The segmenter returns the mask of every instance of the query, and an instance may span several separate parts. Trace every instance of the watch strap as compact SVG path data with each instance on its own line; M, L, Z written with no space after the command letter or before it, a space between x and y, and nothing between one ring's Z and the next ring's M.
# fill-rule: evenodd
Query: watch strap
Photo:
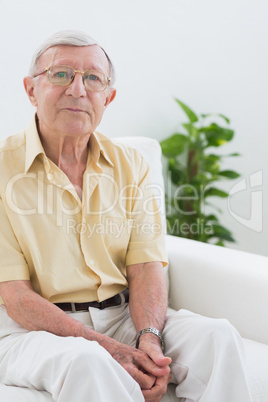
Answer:
M138 335L137 336L136 344L136 348L138 348L140 339L141 336L147 333L151 333L155 335L160 339L161 343L161 347L164 352L164 345L165 347L163 336L161 332L155 328L153 327L148 327L139 331Z

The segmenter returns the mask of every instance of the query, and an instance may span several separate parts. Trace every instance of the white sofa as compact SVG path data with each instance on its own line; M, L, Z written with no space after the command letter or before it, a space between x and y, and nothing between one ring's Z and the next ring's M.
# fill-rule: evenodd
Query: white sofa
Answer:
M253 402L268 402L268 258L261 256L166 235L166 245L169 258L169 267L168 271L169 285L170 307L177 310L183 308L207 316L217 318L227 318L236 328L243 338L248 361L247 366L248 378L252 394ZM141 151L148 161L151 167L152 183L156 185L156 194L159 190L162 213L164 219L163 192L163 183L161 163L161 150L157 141L149 138L141 137L124 137L115 140L127 143ZM52 402L51 396L46 392L8 386L0 385L0 402ZM170 385L167 394L163 397L163 402L174 402L179 400L175 397L175 387Z

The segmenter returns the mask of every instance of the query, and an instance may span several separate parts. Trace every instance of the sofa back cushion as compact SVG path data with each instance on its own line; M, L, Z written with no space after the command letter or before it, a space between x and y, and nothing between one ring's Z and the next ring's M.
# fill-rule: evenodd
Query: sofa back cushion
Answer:
M162 153L160 145L158 141L152 138L146 137L135 137L130 136L126 137L120 137L112 138L113 141L127 145L138 150L143 156L149 165L150 169L151 181L156 199L160 212L164 226L166 229L165 208L165 196L164 183L162 169Z

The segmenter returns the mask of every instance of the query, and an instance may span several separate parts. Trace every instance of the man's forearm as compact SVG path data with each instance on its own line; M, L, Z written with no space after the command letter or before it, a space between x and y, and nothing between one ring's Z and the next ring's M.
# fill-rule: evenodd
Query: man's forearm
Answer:
M3 299L9 316L24 328L30 331L37 331L41 330L50 332L56 335L65 337L66 336L83 337L89 340L94 340L100 343L100 344L105 341L109 343L112 340L104 335L98 333L88 327L77 320L75 320L52 303L42 297L33 290L30 281L10 281L12 282L0 284L1 295Z
M138 333L138 331L147 327L154 327L160 331L163 330L165 323L167 307L167 302L168 298L165 277L163 268L161 262L154 262L150 263L132 265L127 267L127 271L130 294L130 299L129 304L131 317Z

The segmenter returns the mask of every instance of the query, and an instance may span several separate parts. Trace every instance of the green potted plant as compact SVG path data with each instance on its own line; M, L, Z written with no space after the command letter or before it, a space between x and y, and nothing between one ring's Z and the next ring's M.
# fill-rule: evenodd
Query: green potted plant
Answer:
M221 211L212 201L214 197L227 198L229 193L217 187L216 183L222 179L235 179L240 176L236 171L222 169L222 160L227 156L239 156L238 152L227 155L215 154L212 149L220 147L233 139L234 131L230 127L230 120L222 114L202 114L198 116L186 105L179 100L175 99L188 118L187 122L182 125L184 132L176 133L160 142L163 155L166 161L167 168L165 173L166 195L167 232L173 235L224 246L226 242L235 242L232 232L221 224L218 215ZM214 212L207 213L208 209Z

